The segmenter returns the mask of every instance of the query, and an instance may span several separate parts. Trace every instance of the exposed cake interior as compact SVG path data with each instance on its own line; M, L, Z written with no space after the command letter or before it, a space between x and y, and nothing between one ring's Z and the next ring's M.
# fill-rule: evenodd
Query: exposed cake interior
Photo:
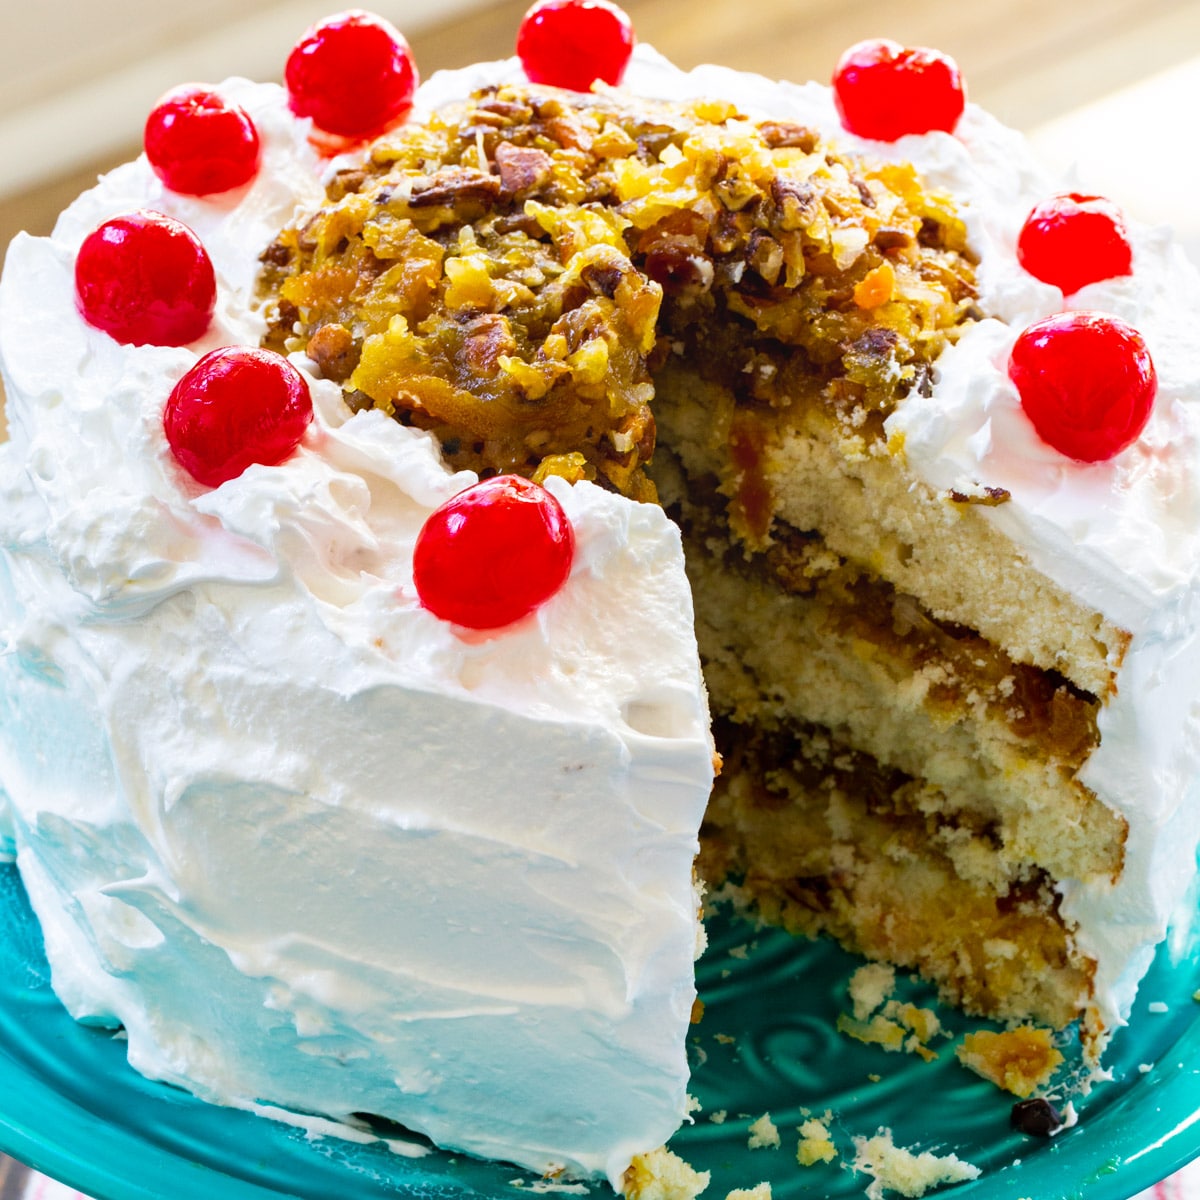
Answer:
M1058 907L1059 881L1116 877L1122 869L1125 823L1076 778L1099 739L1097 720L1129 638L1041 575L979 511L1008 497L980 485L938 494L908 470L902 440L886 436L887 414L929 396L940 352L977 318L974 258L953 200L926 187L913 168L845 158L807 127L749 120L722 101L672 107L503 86L376 146L366 164L334 178L327 208L281 236L264 256L266 285L276 303L271 345L305 350L356 409L375 407L436 435L453 467L596 480L639 501L662 503L683 529L718 748L725 762L702 837L701 870L711 885L730 879L764 917L923 973L969 1011L1062 1026L1081 1018L1089 1045L1105 1033L1091 1002L1093 966Z

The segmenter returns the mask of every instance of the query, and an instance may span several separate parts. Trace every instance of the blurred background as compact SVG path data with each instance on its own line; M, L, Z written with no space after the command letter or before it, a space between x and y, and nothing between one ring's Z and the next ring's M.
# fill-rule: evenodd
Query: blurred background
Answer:
M860 38L885 35L910 44L933 45L955 55L964 71L971 96L1016 127L1032 133L1042 154L1062 170L1078 163L1078 182L1114 197L1143 220L1172 222L1200 260L1200 157L1192 150L1200 108L1200 2L1196 0L908 0L903 4L856 0L625 0L639 35L686 67L710 60L776 77L827 80L840 51ZM231 74L278 79L288 50L309 23L338 7L333 0L208 0L185 6L154 0L49 0L20 4L5 4L5 33L0 48L0 249L19 228L45 233L62 207L101 171L137 152L143 116L162 92L181 81L217 81ZM374 0L373 7L397 24L412 42L421 72L509 55L527 0Z

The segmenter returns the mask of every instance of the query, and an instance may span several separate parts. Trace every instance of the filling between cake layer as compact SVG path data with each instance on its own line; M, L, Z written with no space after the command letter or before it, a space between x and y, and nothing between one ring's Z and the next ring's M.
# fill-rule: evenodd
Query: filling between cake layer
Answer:
M931 394L938 356L980 313L964 225L949 199L927 189L911 168L845 159L801 125L749 121L725 103L625 108L612 99L503 87L374 148L365 166L336 176L327 208L279 237L264 255L266 287L276 303L269 345L305 350L357 410L373 407L437 435L451 466L598 481L639 501L661 500L684 531L700 646L725 770L710 807L701 862L711 884L734 876L762 914L798 930L829 933L861 952L920 970L971 1011L1063 1025L1083 1016L1088 1039L1103 1033L1088 1006L1094 963L1078 949L1057 900L1061 880L1115 878L1122 869L1126 824L1076 778L1099 739L1097 722L1129 637L1050 582L975 510L1007 502L1007 493L973 484L939 495L910 476L887 416Z

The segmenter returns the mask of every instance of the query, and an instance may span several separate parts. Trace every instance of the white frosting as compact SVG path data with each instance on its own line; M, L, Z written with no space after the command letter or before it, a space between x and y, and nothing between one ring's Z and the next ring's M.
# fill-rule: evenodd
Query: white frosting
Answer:
M141 160L111 174L67 211L50 240L21 237L12 245L0 294L0 341L13 440L0 451L0 629L0 761L19 866L44 929L55 989L76 1018L125 1024L133 1066L217 1101L345 1117L378 1113L469 1153L618 1179L633 1154L660 1146L683 1120L697 916L691 869L712 776L711 741L678 533L660 511L590 486L550 481L574 526L578 551L567 585L534 615L494 635L463 635L419 606L412 583L411 548L426 515L475 477L446 471L432 438L372 412L350 417L334 384L311 380L317 418L297 453L279 467L255 467L213 491L192 483L170 457L160 415L173 382L211 345L258 342L263 324L249 309L259 251L321 190L303 128L286 113L277 88L233 82L222 89L250 109L266 142L266 165L249 191L217 204L167 194ZM121 346L83 322L72 305L73 255L84 234L109 215L143 205L171 213L197 230L218 270L219 320L202 344L182 349Z
M425 514L471 479L447 474L431 441L372 412L349 418L333 385L312 380L317 420L295 456L206 491L182 476L165 447L160 411L171 386L205 348L260 337L250 300L258 250L320 194L314 163L276 88L235 82L226 89L252 110L266 143L266 167L250 190L216 204L166 194L142 161L117 170L64 214L52 239L15 241L0 290L0 341L13 441L1 451L0 766L18 860L45 932L57 990L75 1016L126 1024L133 1065L221 1102L329 1114L380 1113L471 1153L618 1177L632 1154L663 1142L683 1119L695 917L690 865L711 776L706 716L677 534L659 512L585 485L555 487L576 528L580 552L567 587L530 619L493 636L463 637L419 608L411 586L410 549ZM1127 867L1119 885L1066 885L1066 911L1101 964L1098 999L1108 1020L1118 1022L1194 866L1200 798L1190 791L1199 754L1195 679L1200 678L1197 489L1196 279L1158 233L1137 232L1134 280L1094 286L1074 301L1118 312L1144 330L1161 375L1159 404L1143 442L1111 465L1065 463L1028 432L1003 371L1008 348L1022 324L1061 307L1062 296L1021 272L1011 250L1023 215L1048 190L1018 137L970 106L958 130L879 145L843 135L826 88L780 84L710 66L685 75L640 46L625 87L647 97L723 96L752 112L816 126L849 149L910 162L963 203L980 265L981 304L1009 323L983 322L942 358L932 399L907 403L893 418L915 473L938 489L971 480L1010 489L1013 501L988 512L1049 576L1135 635L1084 780L1132 822ZM74 248L106 216L141 205L172 212L200 234L219 272L219 320L203 343L185 349L123 348L81 322L70 297ZM420 91L418 113L521 73L513 61L435 75Z

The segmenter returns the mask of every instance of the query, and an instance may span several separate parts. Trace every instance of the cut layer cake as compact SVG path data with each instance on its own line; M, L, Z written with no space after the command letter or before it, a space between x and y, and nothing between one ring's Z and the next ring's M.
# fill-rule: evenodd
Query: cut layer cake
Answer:
M640 46L620 84L584 94L529 81L528 58L438 74L416 93L414 112L367 150L322 167L284 90L232 81L218 90L253 120L264 158L250 180L213 198L173 191L145 159L110 174L63 215L52 239L15 241L0 289L0 341L13 435L3 452L6 637L0 763L15 854L46 936L57 991L75 1016L125 1025L134 1066L215 1100L330 1117L383 1116L470 1153L613 1180L684 1119L700 877L766 919L919 972L968 1013L1079 1030L1097 1061L1195 875L1200 656L1200 360L1197 275L1163 233L1126 224L1103 203L1063 196L1041 226L1026 217L1054 195L1019 138L972 105L936 127L866 139L848 58L833 93L705 67L686 74ZM183 223L214 269L214 314L179 344L135 344L108 331L80 281L81 249L96 226L146 209ZM209 419L250 350L285 382L292 441L230 469L213 462L230 437L260 438L234 382L234 415ZM1039 239L1081 210L1131 255L1094 281L1058 286L1035 275Z

